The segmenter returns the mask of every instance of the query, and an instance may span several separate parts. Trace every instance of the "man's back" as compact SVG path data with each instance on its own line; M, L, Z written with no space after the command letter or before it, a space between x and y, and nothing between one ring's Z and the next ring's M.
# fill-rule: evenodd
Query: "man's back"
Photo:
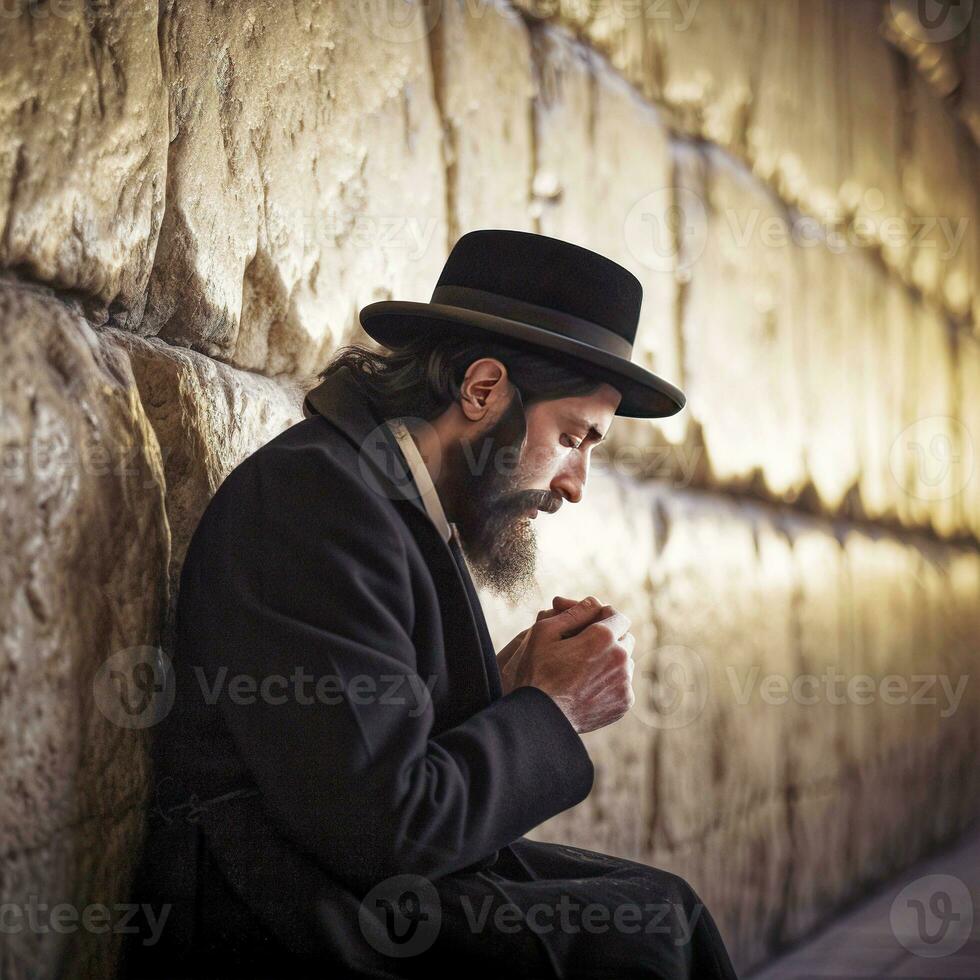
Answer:
M594 771L580 738L547 694L527 687L491 705L484 656L458 569L418 502L385 495L354 440L320 415L297 423L239 465L220 486L194 533L181 574L173 655L178 694L172 711L155 732L156 794L142 873L133 899L173 903L167 939L196 959L213 938L240 946L244 959L281 946L299 957L329 956L358 943L356 899L377 882L406 871L435 878L491 859L498 849L587 795ZM337 913L327 928L317 910L323 897Z

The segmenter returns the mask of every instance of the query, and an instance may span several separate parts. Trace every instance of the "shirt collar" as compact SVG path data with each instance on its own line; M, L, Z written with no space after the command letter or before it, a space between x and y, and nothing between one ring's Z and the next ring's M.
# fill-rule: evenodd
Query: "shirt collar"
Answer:
M398 442L420 493L425 509L445 541L448 542L453 533L453 526L448 522L429 472L414 440L403 421L397 418L387 420L387 424Z

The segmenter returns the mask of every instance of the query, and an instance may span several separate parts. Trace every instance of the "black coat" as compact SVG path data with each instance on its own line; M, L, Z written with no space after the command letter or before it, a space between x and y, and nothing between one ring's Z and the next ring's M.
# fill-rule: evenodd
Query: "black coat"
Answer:
M428 967L437 951L471 952L470 974L501 950L500 936L452 934L453 911L447 904L440 941L426 956L399 959L366 939L358 903L379 883L400 875L499 899L503 884L608 873L625 865L593 852L528 841L525 832L586 798L593 784L594 768L581 738L548 694L527 685L501 696L494 650L471 582L403 475L387 467L402 456L393 435L370 414L344 370L318 392L318 411L283 432L236 467L217 490L193 536L181 574L173 658L178 690L174 708L154 731L155 794L133 901L170 906L159 943L130 935L125 955L130 976L304 975L404 976ZM543 954L541 944L525 937L509 946L518 969Z

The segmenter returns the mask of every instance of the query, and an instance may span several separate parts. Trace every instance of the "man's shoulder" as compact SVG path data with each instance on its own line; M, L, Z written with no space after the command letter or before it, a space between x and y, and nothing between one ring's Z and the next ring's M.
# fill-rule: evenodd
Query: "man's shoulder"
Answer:
M242 460L226 476L212 499L209 509L222 508L230 503L248 500L265 507L314 508L330 507L348 512L354 507L395 516L396 511L375 468L362 447L356 446L347 435L323 416L315 415L292 424Z
M253 477L259 473L273 475L280 470L291 471L297 467L321 473L332 470L349 471L352 463L357 468L358 450L346 435L322 416L316 415L292 424L242 459L225 477L222 487L234 477L240 480Z

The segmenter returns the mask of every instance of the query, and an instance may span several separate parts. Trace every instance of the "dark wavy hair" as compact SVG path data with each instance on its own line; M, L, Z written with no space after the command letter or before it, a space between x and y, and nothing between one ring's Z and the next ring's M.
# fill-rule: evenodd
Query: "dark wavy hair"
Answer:
M470 364L483 357L495 357L506 366L509 380L519 389L525 408L536 401L591 394L602 384L559 353L544 353L489 337L471 337L432 331L413 338L396 348L375 350L356 344L341 346L318 376L321 381L345 365L380 420L403 416L432 420L458 400L462 381Z

